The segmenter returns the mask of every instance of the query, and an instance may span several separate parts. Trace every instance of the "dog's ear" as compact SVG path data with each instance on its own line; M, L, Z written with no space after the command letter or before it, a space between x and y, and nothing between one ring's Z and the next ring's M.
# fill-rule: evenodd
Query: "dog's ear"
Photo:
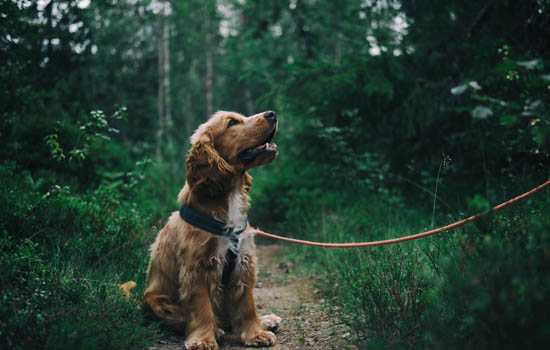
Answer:
M187 182L191 189L199 188L206 193L212 196L229 191L231 187L231 176L234 172L234 168L222 158L214 148L211 136L207 133L203 133L193 144L191 149L188 154L186 167L187 171Z

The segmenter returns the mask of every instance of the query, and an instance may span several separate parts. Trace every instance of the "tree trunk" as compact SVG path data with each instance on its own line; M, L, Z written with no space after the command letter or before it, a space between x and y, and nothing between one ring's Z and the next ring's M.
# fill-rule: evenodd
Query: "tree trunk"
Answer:
M157 45L158 55L158 95L157 99L158 107L158 116L156 138L157 143L156 146L156 155L157 161L162 162L162 145L164 134L164 91L163 70L164 52L163 48L162 31L162 15L160 13L157 21L158 37Z
M248 116L250 116L254 114L254 105L252 99L251 93L249 87L246 87L244 92L245 96L247 112Z
M46 6L45 11L47 13L46 18L47 16L47 24L46 26L47 30L48 43L47 45L46 56L51 62L52 58L51 56L52 52L52 47L51 42L54 30L52 22L53 14L53 10L54 0L51 0L49 4Z
M173 143L172 132L173 124L171 106L171 97L170 64L170 39L169 22L165 16L163 19L163 36L162 40L163 50L163 81L164 103L164 125L168 151L171 155L173 151Z
M212 47L211 43L212 39L212 32L210 14L210 8L207 2L205 6L205 20L204 24L205 28L205 49L206 71L204 84L205 88L206 98L206 107L207 115L209 116L213 114L213 95L212 88L213 72L212 51Z
M195 68L196 62L194 58L191 58L191 61L189 65L188 81L189 81L185 99L185 129L188 136L191 136L194 130L194 120L192 110L192 97L191 99L192 91L192 86L194 81L195 73Z

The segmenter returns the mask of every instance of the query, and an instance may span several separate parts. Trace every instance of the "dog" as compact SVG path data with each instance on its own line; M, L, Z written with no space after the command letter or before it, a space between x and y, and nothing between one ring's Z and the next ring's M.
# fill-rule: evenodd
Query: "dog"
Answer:
M276 341L276 335L271 331L279 326L280 318L274 315L258 317L253 298L253 290L257 273L254 238L255 231L247 222L252 178L247 171L252 168L269 163L275 159L278 153L277 146L271 142L277 131L278 123L275 112L268 111L248 117L233 112L219 111L199 127L191 137L191 145L186 164L187 176L185 185L178 195L178 200L182 206L180 211L172 214L164 227L158 234L150 250L150 262L147 272L147 285L143 299L143 307L163 319L171 328L185 332L185 344L188 349L218 350L217 340L230 328L246 346L272 346Z

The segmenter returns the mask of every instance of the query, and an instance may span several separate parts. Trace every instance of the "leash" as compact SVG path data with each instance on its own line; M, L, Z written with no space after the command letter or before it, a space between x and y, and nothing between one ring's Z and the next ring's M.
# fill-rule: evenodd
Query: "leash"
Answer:
M258 229L256 233L261 236L282 241L304 245L328 248L344 248L367 247L394 244L425 237L453 229L454 228L461 226L486 214L500 210L525 198L530 196L546 187L550 185L550 180L549 180L527 192L500 204L482 213L477 214L440 228L435 229L412 235L397 238L378 241L355 243L325 243L302 240L284 237L268 233Z

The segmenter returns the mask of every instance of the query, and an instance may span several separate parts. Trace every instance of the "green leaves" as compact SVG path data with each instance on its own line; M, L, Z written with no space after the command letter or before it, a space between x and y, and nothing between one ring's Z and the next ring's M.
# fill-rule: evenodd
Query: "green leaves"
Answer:
M380 95L391 101L394 95L394 90L392 82L381 72L375 71L374 72L370 72L366 78L367 82L363 87L363 91L369 96Z
M529 70L533 70L535 69L540 70L544 68L544 65L542 59L538 58L526 61L518 61L516 62L518 66L522 67Z
M454 96L460 95L467 91L469 89L473 91L478 91L482 89L482 88L477 81L469 81L455 87L451 88L451 94L456 95Z
M44 139L46 144L49 148L50 154L52 158L58 161L62 161L66 158L64 152L59 143L57 134L49 134L51 135L47 135Z
M505 114L505 115L500 116L499 120L501 125L506 126L513 126L517 124L518 124L520 119L518 115L509 114Z
M488 117L493 115L493 112L489 107L485 106L477 105L471 112L472 117L476 119L487 119Z
M482 196L478 194L476 194L473 198L469 200L468 205L470 212L475 214L484 212L490 209L491 208L488 200L486 199Z
M106 133L113 133L117 134L121 131L110 126L111 121L126 119L126 107L121 107L111 115L107 116L103 111L99 110L91 111L89 118L86 122L78 127L79 133L74 144L66 147L72 148L68 153L68 159L59 141L59 137L57 133L48 135L44 138L46 144L49 148L51 157L59 162L66 161L70 162L74 160L78 162L84 161L87 157L92 146L102 140L110 142L111 138ZM68 125L59 121L57 126L61 129L60 132L67 132Z

